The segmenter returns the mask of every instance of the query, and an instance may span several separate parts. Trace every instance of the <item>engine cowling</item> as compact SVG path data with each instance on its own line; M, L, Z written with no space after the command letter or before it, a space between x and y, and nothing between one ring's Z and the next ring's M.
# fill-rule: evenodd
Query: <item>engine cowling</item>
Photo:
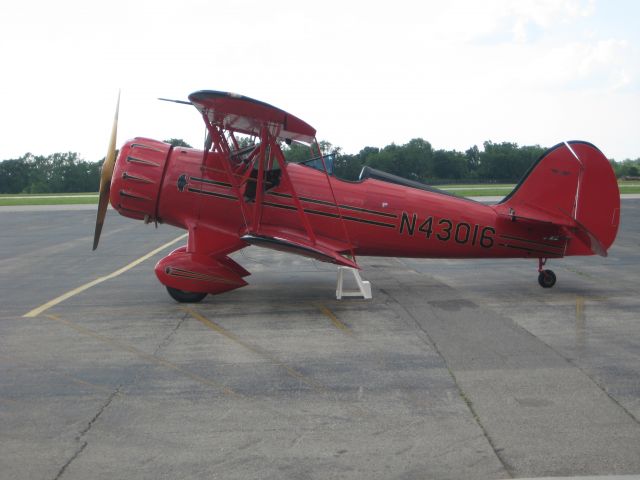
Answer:
M111 181L110 198L111 205L123 216L146 221L154 221L157 217L158 199L162 181L172 146L166 143L146 138L136 138L127 142L120 150Z

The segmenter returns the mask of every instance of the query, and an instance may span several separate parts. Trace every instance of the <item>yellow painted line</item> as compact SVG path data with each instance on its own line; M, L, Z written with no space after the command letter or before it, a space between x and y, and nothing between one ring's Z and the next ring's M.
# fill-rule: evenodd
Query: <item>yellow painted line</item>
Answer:
M12 404L18 404L23 402L20 402L20 401L4 397L0 397L0 402L4 402Z
M243 396L232 389L222 384L189 371L173 363L159 357L144 352L134 347L122 343L112 338L94 331L53 314L47 314L45 317L71 328L77 332L101 341L110 345L126 351L147 361L166 367L183 374L195 381L221 390L226 394L242 398Z
M584 318L584 307L585 301L584 297L578 296L576 299L576 318Z
M318 392L323 393L329 392L329 389L323 385L312 380L267 352L244 341L234 334L223 327L202 315L192 307L181 307L194 318L210 329L220 334L255 354L263 357L270 361L272 364L282 368L291 376L306 384Z
M315 305L325 316L329 318L333 325L337 328L348 334L353 334L353 331L346 325L337 318L332 311L327 308L327 307L320 303L316 303Z
M24 314L23 317L32 318L39 315L58 304L90 288L120 275L131 269L172 245L184 239L188 234L186 233L171 241L166 243L134 261L108 275L96 279L61 295L46 303Z
M95 383L88 382L67 374L58 372L55 372L55 374L60 375L68 379L72 382L80 385L90 387L110 394L113 393L113 389L109 389L101 385L93 384ZM122 392L118 392L117 395L122 396Z

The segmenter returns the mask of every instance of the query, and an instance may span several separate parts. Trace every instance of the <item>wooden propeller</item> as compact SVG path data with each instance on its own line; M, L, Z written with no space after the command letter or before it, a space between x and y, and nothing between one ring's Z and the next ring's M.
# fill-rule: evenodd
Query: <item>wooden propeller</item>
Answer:
M116 157L116 143L120 96L119 92L113 124L107 153L101 171L99 194L99 201L94 235L93 250L96 250L100 237L109 201L110 188Z

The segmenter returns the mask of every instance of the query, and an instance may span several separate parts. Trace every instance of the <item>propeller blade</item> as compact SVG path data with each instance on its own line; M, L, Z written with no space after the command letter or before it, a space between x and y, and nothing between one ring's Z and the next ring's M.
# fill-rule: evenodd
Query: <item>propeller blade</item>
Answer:
M119 92L113 124L107 153L101 171L99 195L99 201L94 235L93 250L97 248L103 225L109 201L110 186L116 159L116 143L120 96Z

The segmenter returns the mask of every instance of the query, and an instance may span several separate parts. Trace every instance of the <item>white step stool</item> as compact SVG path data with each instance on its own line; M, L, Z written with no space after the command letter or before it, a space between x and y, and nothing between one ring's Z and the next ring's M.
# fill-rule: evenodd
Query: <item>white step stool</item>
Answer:
M370 281L363 281L358 270L353 268L342 266L338 267L337 278L336 297L339 301L343 297L356 297L361 296L365 299L372 299L371 286ZM345 271L351 271L353 274L359 290L343 291L343 277Z

